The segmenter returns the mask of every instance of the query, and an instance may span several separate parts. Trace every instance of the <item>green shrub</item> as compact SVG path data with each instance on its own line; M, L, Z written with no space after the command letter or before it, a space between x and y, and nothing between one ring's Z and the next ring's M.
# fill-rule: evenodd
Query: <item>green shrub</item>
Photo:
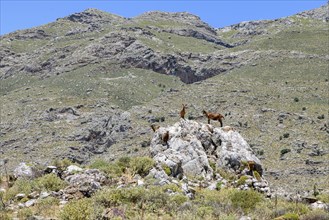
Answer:
M207 206L201 206L197 208L197 215L203 219L206 219L210 217L214 211L213 207Z
M217 167L215 162L209 162L209 166L213 169L213 172L216 172L216 167Z
M283 138L287 138L291 135L288 133L284 133L283 136Z
M294 100L295 102L299 102L299 98L297 97L295 97Z
M42 199L38 201L35 206L36 212L38 215L47 216L55 216L58 209L57 208L59 205L59 199L52 197L48 197L43 199Z
M171 174L171 170L169 166L165 164L161 164L162 168L167 175L170 176Z
M129 163L130 159L129 157L123 157L125 158L120 158L118 161L114 162L108 162L102 159L97 159L92 163L91 163L89 167L93 169L98 169L110 176L121 176L124 171L126 167L129 167Z
M320 119L324 119L325 118L324 114L321 115L316 118Z
M51 173L43 176L37 179L36 178L37 185L38 183L39 188L44 189L48 191L59 191L59 190L64 188L67 184L62 180L55 174Z
M232 205L236 208L242 208L245 212L249 212L252 208L253 210L257 204L257 203L261 202L263 197L262 196L261 194L255 191L251 190L246 190L248 191L235 191L231 196Z
M246 181L248 178L247 176L241 176L237 182L237 186L244 185Z
M187 201L188 199L187 197L181 194L177 194L175 195L170 197L169 205L170 204L171 204L178 209L181 205Z
M27 219L33 216L33 211L29 208L23 208L25 209L20 209L17 214L18 218L21 219Z
M37 185L35 181L26 179L19 179L15 181L14 185L10 188L8 190L4 195L4 200L7 201L13 199L17 194L22 193L26 194L26 195L30 194L33 190L37 189Z
M222 186L222 181L221 183L220 181L216 183L216 190L220 191L218 190L220 190Z
M73 164L75 164L67 158L65 158L61 160L56 160L53 162L54 166L56 166L58 169L64 171L62 170L66 170L67 167Z
M281 217L285 220L299 220L299 218L298 214L292 213L287 213Z
M256 181L261 181L261 177L259 173L257 171L253 171L253 176L258 180Z
M219 191L216 191L207 189L203 189L199 191L196 192L195 196L195 200L194 200L196 204L207 204L215 207L218 204L222 204L224 205L230 203L230 199L233 193L237 191L236 189L230 189L232 188L228 189L223 189Z
M131 159L129 164L130 166L133 170L133 172L138 174L142 176L146 176L153 167L155 165L155 161L151 158L147 157L135 157Z
M319 199L321 201L325 203L329 203L329 194L319 194L318 196L317 194L317 199Z
M280 155L282 156L287 153L291 152L291 149L285 149L287 148L283 149L280 151Z
M300 220L328 220L329 218L329 213L323 210L315 210L310 212L305 215L301 216Z
M1 211L1 208L0 211L0 219L3 220L12 220L13 219L9 213L5 211Z
M110 189L110 188L102 190L96 193L94 197L97 204L100 204L105 207L117 206L122 204L137 203L145 199L146 191L144 188L136 187L132 188L126 189Z
M65 206L60 214L60 219L65 220L89 220L93 219L94 212L92 200L89 198L83 198L85 199L75 200L74 200L70 202Z

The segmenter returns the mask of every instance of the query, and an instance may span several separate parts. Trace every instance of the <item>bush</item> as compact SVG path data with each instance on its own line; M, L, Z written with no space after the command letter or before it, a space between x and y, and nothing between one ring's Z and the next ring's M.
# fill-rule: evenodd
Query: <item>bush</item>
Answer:
M56 209L59 205L59 200L56 198L52 197L49 197L42 199L37 202L39 203L36 203L35 208L38 215L47 216L55 216L56 214L57 209Z
M287 213L281 217L285 220L299 220L299 218L298 214L292 213Z
M54 167L55 165L58 169L63 171L66 170L67 167L73 164L73 162L66 158L65 158L61 160L55 160L53 164L54 164Z
M39 188L44 189L48 191L59 191L59 190L64 188L67 184L62 180L55 174L51 173L37 179L36 178L37 185L38 183Z
M222 181L221 183L220 181L216 183L216 190L220 191L218 190L220 190L222 186Z
M295 102L299 102L299 98L295 97L294 100Z
M21 209L19 210L17 215L19 219L27 219L33 216L33 211L29 208L23 208L25 209Z
M238 208L242 208L245 212L249 212L250 210L254 209L257 204L258 203L262 201L262 196L261 194L257 192L252 190L247 190L249 191L236 191L230 196L232 203L233 207Z
M291 135L288 133L284 133L283 136L283 138L287 138Z
M3 199L6 201L13 199L17 194L22 193L26 194L26 195L30 194L33 190L37 189L37 185L35 181L26 179L19 179L15 181L14 185L10 188L8 190L5 194Z
M162 168L167 175L170 176L171 174L171 170L169 166L165 164L161 164Z
M317 196L317 200L318 199L323 202L325 203L329 203L329 194L320 194Z
M151 158L147 157L135 157L131 159L129 164L130 166L133 170L133 172L138 174L142 176L146 176L153 167L155 165L155 161Z
M60 215L60 219L65 220L89 220L94 219L93 216L94 216L94 212L92 200L88 198L83 198L85 199L75 200L74 200L68 203L63 209Z
M139 202L145 199L146 191L144 188L134 187L135 188L125 189L105 189L96 193L94 197L97 204L100 204L105 207L118 206L118 205L127 204L133 203L134 204Z
M258 180L256 181L261 181L261 177L259 173L257 171L253 171L253 176Z
M0 210L0 219L3 220L12 220L12 218L9 213L5 212L6 211L1 211L1 208Z
M324 114L321 115L316 118L320 119L324 119L325 118Z
M280 151L281 157L285 154L291 152L291 150L289 149L283 149Z
M323 210L316 210L312 211L301 217L301 220L328 220L329 218L329 213Z
M246 181L248 178L247 176L241 176L237 182L237 186L244 185Z

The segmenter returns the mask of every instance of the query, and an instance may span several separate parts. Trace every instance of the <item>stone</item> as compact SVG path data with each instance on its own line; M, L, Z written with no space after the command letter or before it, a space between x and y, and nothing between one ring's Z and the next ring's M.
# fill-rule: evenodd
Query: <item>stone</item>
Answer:
M315 202L311 204L310 205L311 209L316 210L318 209L327 210L329 209L329 205L322 202L322 201L319 201Z
M75 172L81 172L83 169L75 165L71 165L67 167L66 172L69 174L71 174Z
M31 178L35 175L34 174L31 167L29 166L25 163L20 163L14 170L14 174L15 178Z
M35 199L39 197L39 193L35 191L31 193L28 195L29 200L30 199Z
M47 192L41 192L39 198L42 199L46 198L51 195Z
M28 207L29 207L33 206L36 202L38 200L34 199L30 199L32 200L27 200L29 201L25 202L25 206Z
M27 196L23 193L20 193L18 194L14 197L18 200L22 200L21 199Z

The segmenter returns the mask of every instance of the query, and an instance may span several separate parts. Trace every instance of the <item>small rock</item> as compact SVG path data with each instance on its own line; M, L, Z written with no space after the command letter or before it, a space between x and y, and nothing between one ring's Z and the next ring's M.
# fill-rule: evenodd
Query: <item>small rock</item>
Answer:
M36 199L39 195L39 193L35 191L31 193L28 195L29 200L30 199Z
M143 186L144 185L144 181L139 179L137 181L137 185L139 186Z
M67 167L66 171L69 175L70 174L77 172L81 172L83 169L75 165L71 165Z
M24 208L25 206L25 204L23 203L18 203L18 208Z
M328 210L329 208L329 206L326 204L320 201L316 201L318 202L313 203L310 205L311 209L315 210L317 209Z
M23 193L20 193L18 194L14 197L18 200L22 199L23 198L27 196Z
M42 199L47 198L50 194L46 192L41 192L40 195L41 200Z
M27 207L30 207L34 205L35 204L37 200L36 199L32 199L28 201L25 203L26 208Z

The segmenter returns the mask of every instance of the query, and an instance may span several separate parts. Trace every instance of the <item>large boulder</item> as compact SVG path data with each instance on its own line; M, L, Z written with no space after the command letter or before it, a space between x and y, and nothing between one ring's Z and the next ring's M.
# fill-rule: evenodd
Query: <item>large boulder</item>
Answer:
M34 175L32 168L25 163L23 162L19 164L14 170L14 177L17 178L32 178Z
M254 155L252 150L249 145L237 131L228 126L221 128L214 128L212 125L200 123L192 120L184 120L182 119L170 127L160 127L155 133L152 139L150 148L152 156L157 163L162 165L166 165L170 168L171 176L177 177L188 176L202 178L209 180L213 178L213 170L210 165L210 161L215 163L219 166L237 172L244 170L240 168L250 165L249 169L257 170L261 176L263 169L260 160ZM170 134L167 142L166 140L166 134Z

